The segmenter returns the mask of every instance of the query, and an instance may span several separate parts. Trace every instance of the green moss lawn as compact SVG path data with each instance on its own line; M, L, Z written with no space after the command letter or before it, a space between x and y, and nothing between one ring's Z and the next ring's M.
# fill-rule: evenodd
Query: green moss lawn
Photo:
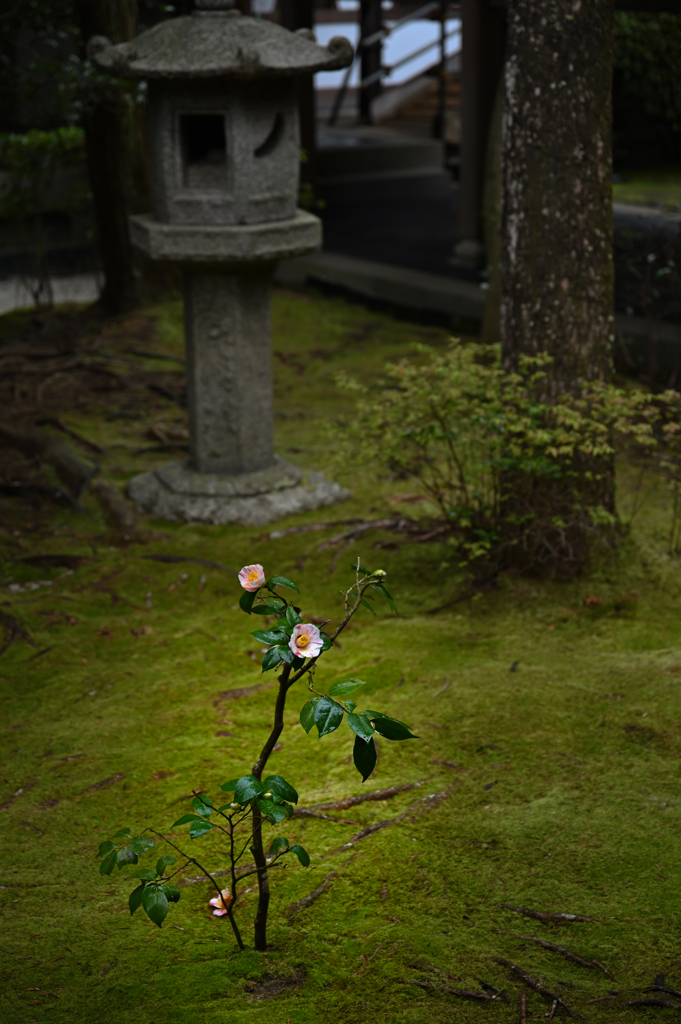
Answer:
M616 201L659 206L677 212L681 209L681 167L661 167L655 168L622 171L613 184L613 197Z
M401 545L400 535L370 530L341 550L317 547L348 526L271 538L269 532L297 525L414 514L419 505L394 500L415 493L413 481L389 481L382 466L362 466L335 475L355 492L352 502L257 529L140 522L144 543L125 543L107 530L92 496L83 499L87 514L2 498L0 612L19 619L35 646L19 636L0 657L2 791L0 1021L131 1022L138 1024L338 1024L518 1021L522 982L494 957L514 962L594 1022L677 1018L674 1008L623 1005L664 974L667 987L681 989L680 917L681 585L678 561L666 555L666 512L662 492L652 488L619 551L600 556L587 577L565 584L502 578L498 586L430 615L462 592L462 577L450 548L434 543ZM356 825L296 817L285 832L311 851L312 865L274 872L269 952L237 951L226 921L209 915L207 883L187 881L162 930L128 911L125 872L100 878L96 850L117 828L155 823L165 833L188 806L192 788L214 795L222 782L249 771L272 717L274 677L260 675L259 646L247 633L260 625L237 608L240 591L231 572L192 562L161 562L152 554L204 559L235 569L254 560L299 582L304 614L337 620L352 559L385 569L400 615L361 613L320 666L320 681L354 673L369 681L367 703L411 724L419 740L381 744L376 774L363 786L352 765L349 729L318 740L297 725L305 684L291 691L285 732L269 766L298 786L304 806L416 781L424 786L336 814ZM332 298L279 292L274 305L277 450L304 467L329 470L327 426L348 409L333 379L341 368L380 383L386 361L407 353L413 340L443 346L446 331L403 323ZM111 397L60 410L65 423L103 446L102 474L116 483L170 455L142 451L149 428L181 436L185 412L146 391L133 418L113 414ZM182 356L178 305L153 310L144 350ZM504 904L589 917L598 923L546 924L502 908ZM511 934L538 937L605 965L613 979ZM191 842L182 827L173 834L214 867L223 866L213 836ZM67 553L88 559L75 570L21 562L29 556ZM483 991L481 981L508 993L508 1003L464 1000L446 989ZM288 921L286 910L334 873L325 894ZM411 809L401 820L338 852L361 829ZM252 947L253 892L236 911L246 939ZM528 989L528 1017L537 1021L550 1012L550 1002ZM420 816L414 804L435 792L446 796ZM182 374L181 364L167 363L165 384ZM125 324L108 346L126 347ZM14 314L7 330L20 331L23 317Z

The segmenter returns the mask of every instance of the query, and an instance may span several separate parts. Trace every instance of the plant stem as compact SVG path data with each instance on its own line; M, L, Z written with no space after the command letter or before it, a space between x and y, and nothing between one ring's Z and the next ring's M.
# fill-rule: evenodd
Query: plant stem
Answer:
M257 871L259 892L258 905L255 921L255 948L259 951L265 951L267 947L267 920L270 897L270 891L267 864L262 841L262 829L263 819L260 811L254 802L252 810L253 820L253 842L251 848ZM279 678L279 689L275 706L274 723L269 736L252 770L252 774L260 781L264 769L284 726L283 718L287 692L292 682L290 681L291 667L286 664Z

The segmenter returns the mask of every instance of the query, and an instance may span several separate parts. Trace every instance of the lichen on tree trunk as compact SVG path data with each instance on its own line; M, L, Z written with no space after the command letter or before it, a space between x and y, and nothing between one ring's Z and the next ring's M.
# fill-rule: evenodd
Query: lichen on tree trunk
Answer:
M609 380L612 372L613 286L611 179L611 97L613 54L614 0L509 0L509 24L503 127L503 229L501 323L503 368L518 371L522 356L551 355L552 361L537 395L552 404L566 395L579 395L586 381ZM585 464L568 485L547 480L534 492L546 515L554 504L556 515L561 515L566 504L599 505L614 512L613 466L601 464L593 480L593 467ZM588 539L577 530L569 546L574 564L584 560ZM518 481L509 481L507 492L510 505Z
M502 337L505 367L516 368L520 353L549 352L555 361L546 387L551 398L579 390L581 380L609 379L611 366L613 294L611 150L611 98L613 47L613 0L510 0L503 141L504 176Z

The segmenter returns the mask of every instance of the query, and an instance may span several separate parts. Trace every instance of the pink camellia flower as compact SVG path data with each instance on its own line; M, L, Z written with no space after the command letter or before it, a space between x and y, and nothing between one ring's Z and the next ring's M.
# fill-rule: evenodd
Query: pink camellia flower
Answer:
M265 576L263 566L259 564L244 566L238 575L240 583L244 589L251 592L256 591L264 585L265 581Z
M314 624L297 624L294 628L289 644L289 648L298 656L302 658L313 658L318 656L323 646L323 641L319 630Z
M216 916L225 916L228 912L227 908L232 901L232 896L228 889L224 889L219 896L209 900L209 905L214 906L213 915Z

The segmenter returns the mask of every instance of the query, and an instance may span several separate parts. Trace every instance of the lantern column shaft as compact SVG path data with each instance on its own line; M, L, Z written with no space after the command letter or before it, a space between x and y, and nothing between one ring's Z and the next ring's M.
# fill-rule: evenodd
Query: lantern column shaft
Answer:
M191 468L201 473L244 474L266 469L274 464L270 323L270 267L262 268L250 272L234 273L184 271L184 294Z

